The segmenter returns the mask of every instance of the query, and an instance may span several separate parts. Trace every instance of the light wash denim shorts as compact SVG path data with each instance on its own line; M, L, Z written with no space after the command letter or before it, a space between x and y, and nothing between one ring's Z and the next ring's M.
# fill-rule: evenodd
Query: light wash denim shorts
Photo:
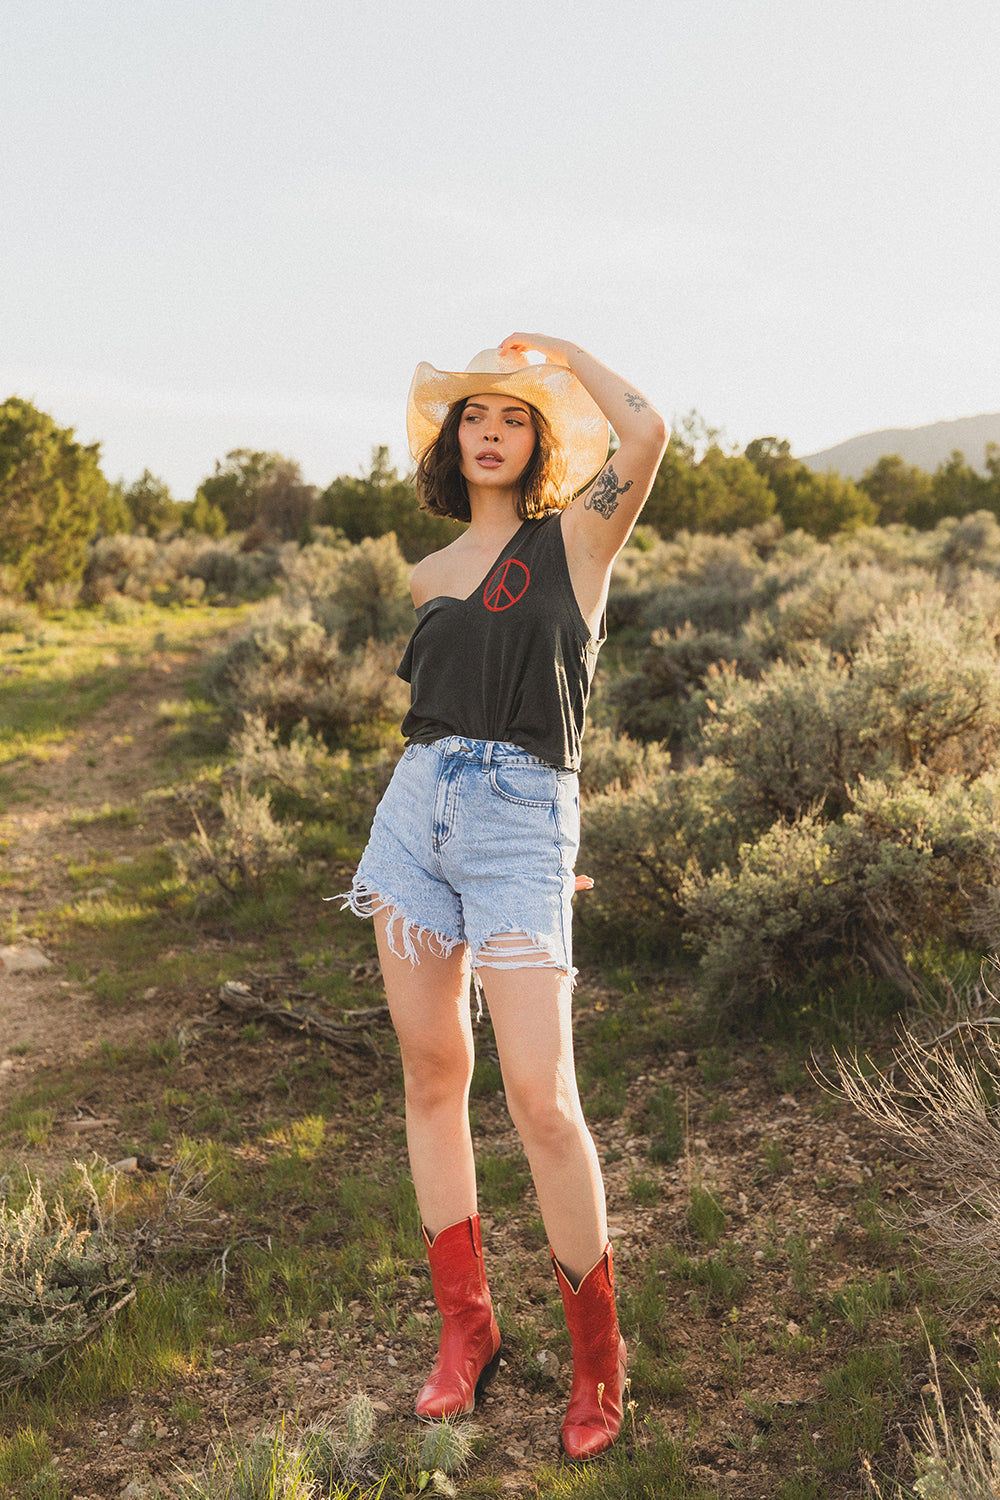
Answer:
M573 975L571 926L575 863L579 842L578 778L575 772L555 768L513 744L451 736L427 745L408 745L375 814L369 841L344 904L362 918L389 910L388 941L393 952L418 964L421 945L445 957L461 944L468 946L474 978L480 968L552 967ZM504 934L523 934L523 938L504 941Z

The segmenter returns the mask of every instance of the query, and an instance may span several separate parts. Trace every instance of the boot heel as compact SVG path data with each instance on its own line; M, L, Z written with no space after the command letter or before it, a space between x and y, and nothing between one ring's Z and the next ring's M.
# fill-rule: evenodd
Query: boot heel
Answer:
M498 1349L494 1356L481 1372L475 1387L474 1397L477 1401L496 1376L499 1370L502 1350Z

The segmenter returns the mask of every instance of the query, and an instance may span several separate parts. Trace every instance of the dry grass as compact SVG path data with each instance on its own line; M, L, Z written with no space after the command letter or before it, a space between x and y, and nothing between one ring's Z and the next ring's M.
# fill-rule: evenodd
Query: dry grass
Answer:
M905 1028L889 1067L872 1072L855 1056L848 1059L835 1053L840 1095L926 1169L907 1209L896 1211L897 1221L919 1241L929 1259L950 1276L963 1303L994 1294L1000 1279L1000 1034L1000 1020L985 1017L953 1028L954 1041L924 1043Z

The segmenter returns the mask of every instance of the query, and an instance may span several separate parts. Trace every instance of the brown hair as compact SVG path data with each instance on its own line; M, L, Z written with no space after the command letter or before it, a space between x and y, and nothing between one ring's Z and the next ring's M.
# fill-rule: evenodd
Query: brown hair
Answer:
M466 522L472 519L466 482L460 468L461 460L458 432L467 397L452 403L435 440L421 454L416 474L416 487L420 508L428 513ZM521 520L533 519L547 512L565 508L572 496L562 494L561 483L565 468L564 459L546 418L536 407L526 402L536 434L535 448L521 476L517 512Z

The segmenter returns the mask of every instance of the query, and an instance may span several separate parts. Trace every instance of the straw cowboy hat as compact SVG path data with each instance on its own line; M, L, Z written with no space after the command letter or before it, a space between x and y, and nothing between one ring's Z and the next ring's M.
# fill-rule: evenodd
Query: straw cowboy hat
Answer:
M436 438L453 402L482 393L506 394L531 404L545 416L566 463L566 489L573 494L589 482L607 460L610 427L602 412L574 375L565 366L530 362L521 351L501 355L496 348L479 352L463 372L443 372L425 362L418 365L409 392L407 407L407 429L410 453L417 461Z

